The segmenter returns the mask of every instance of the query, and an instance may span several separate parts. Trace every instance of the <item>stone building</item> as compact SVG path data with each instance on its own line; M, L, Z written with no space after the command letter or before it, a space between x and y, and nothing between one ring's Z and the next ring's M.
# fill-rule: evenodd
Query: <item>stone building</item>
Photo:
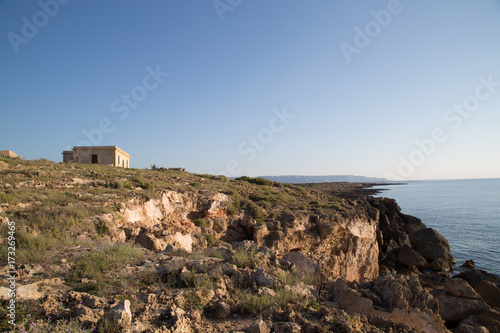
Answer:
M10 150L0 150L0 157L10 158L17 159L22 159L22 157L21 157L12 151Z
M116 146L78 146L73 148L73 150L67 151L63 151L63 162L68 163L73 162L87 164L97 164L115 166L129 168L130 155Z

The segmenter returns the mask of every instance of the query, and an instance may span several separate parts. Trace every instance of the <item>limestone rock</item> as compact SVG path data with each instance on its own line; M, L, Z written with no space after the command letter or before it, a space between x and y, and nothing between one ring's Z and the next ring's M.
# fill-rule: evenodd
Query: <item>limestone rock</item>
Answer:
M435 258L431 263L431 264L430 268L434 271L448 271L453 268L453 265L450 263L441 258Z
M267 226L264 224L258 224L253 227L253 240L258 244L262 244L264 237L268 235L269 233Z
M313 276L319 272L319 266L309 257L301 253L297 252L290 252L282 258L286 260L291 264L299 271L309 276Z
M426 259L420 255L417 251L413 250L410 246L406 245L402 247L397 256L398 263L402 265L407 266L424 267L427 263Z
M470 324L472 323L461 322L459 326L455 331L457 333L490 333L490 332L486 327L477 325L474 323Z
M153 251L158 252L164 251L167 246L165 242L161 240L156 238L153 234L145 233L143 233L138 235L135 241L138 244L145 248Z
M475 267L475 263L471 258L470 260L466 260L462 266L463 267L467 269L473 269Z
M214 308L215 312L215 317L218 319L225 319L229 317L231 313L231 308L227 303L223 302L218 302L220 303L215 304Z
M388 321L398 325L402 324L419 332L433 333L437 332L442 333L448 332L441 317L429 309L423 308L405 306L402 308L395 307L392 311L384 311L378 307L374 307L373 301L361 295L359 291L349 288L343 279L338 279L334 282L331 282L327 284L328 294L333 296L334 304L327 303L328 306L339 306L351 315L360 314L367 317L369 320L374 319ZM401 305L404 303L409 303L407 299L399 304Z
M481 298L477 292L464 280L459 278L454 278L448 280L445 285L445 289L452 295L458 297L468 298L473 299L479 299Z
M94 324L98 322L99 318L92 310L85 306L81 304L77 304L73 309L71 313L71 317L76 319L81 323L83 323L87 325L92 324Z
M418 244L416 248L417 252L421 254L424 258L428 260L432 260L438 258L442 258L446 260L448 260L452 259L451 255L446 247L439 243L428 242L424 242L419 244Z
M274 325L274 332L277 333L300 333L301 331L301 326L296 323L292 322L282 322Z
M269 327L264 320L260 319L252 323L248 329L248 333L270 333L271 331Z
M228 226L228 219L220 217L215 217L217 218L213 218L213 230L217 232L218 233L223 233L227 230Z
M109 327L116 328L124 328L130 325L132 320L132 314L130 308L130 300L121 300L118 304L111 308L109 312L105 314L103 318L103 322Z
M489 281L484 280L477 283L475 289L477 292L489 306L494 307L500 308L500 289L498 285L494 283Z
M38 300L49 294L58 294L60 295L72 289L64 284L60 278L54 278L52 279L48 279L26 285L22 285L17 282L16 289L16 296L17 300ZM8 296L9 288L5 287L0 287L0 299L10 300L10 297Z
M409 238L412 245L416 247L420 244L427 242L442 244L445 248L449 249L449 243L440 233L435 230L431 228L426 228L424 229L417 230L409 233Z
M461 273L456 276L465 280L473 287L475 288L477 284L481 281L486 280L484 281L489 281L498 285L500 284L500 277L494 274L489 273L485 271L477 269L471 269L473 270L466 271Z
M438 300L439 304L439 312L443 319L447 322L458 323L472 315L476 315L481 314L489 310L489 306L481 300L476 299L472 299L457 297L449 294L444 291L434 291L433 296Z
M265 287L273 287L277 284L276 283L275 279L271 276L265 273L263 268L258 268L251 276L255 281L258 286Z

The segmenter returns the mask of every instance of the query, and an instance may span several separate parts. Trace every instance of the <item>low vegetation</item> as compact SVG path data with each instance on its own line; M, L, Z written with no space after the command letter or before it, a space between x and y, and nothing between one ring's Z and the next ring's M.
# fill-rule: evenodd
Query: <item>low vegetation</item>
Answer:
M209 317L214 315L214 305L207 300L222 288L233 296L231 305L244 312L257 313L271 307L286 308L300 306L305 307L311 300L299 295L289 287L310 280L298 271L280 269L272 272L278 284L272 288L274 296L252 289L244 272L254 270L266 260L256 248L231 250L229 254L225 252L189 253L182 250L169 251L168 256L193 261L210 262L209 266L198 264L167 272L146 263L159 260L159 255L128 242L112 243L110 229L103 216L115 217L129 200L146 201L160 198L162 191L171 190L181 193L222 192L229 197L226 210L233 217L251 215L257 224L267 224L292 211L321 214L348 210L350 205L333 195L312 188L274 182L261 178L241 177L232 180L224 176L200 175L154 166L149 170L119 168L97 165L55 163L47 160L27 161L0 158L0 218L16 222L16 261L19 267L41 267L40 275L27 277L22 283L29 283L43 279L59 278L73 290L111 300L130 299L135 309L138 295L147 292L154 294L181 292L186 309L197 309ZM48 317L42 301L36 302L21 302L17 314L20 332L68 332L99 331L98 327L89 327L69 320L72 316ZM201 237L208 248L222 245L211 229L214 221L203 217L194 216L191 221L201 230ZM0 309L0 332L10 329L4 322L6 312ZM7 251L0 251L0 259L7 262ZM0 233L7 234L7 224L1 223Z

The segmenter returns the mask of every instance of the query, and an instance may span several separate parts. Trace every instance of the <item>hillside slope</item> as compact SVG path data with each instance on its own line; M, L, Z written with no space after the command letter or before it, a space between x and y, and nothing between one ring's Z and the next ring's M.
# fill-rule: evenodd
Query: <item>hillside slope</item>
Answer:
M234 180L221 176L201 175L160 169L152 170L124 169L104 166L0 159L0 208L2 249L7 247L9 228L15 224L16 324L29 332L97 330L103 332L228 332L246 330L250 332L351 332L408 332L412 329L429 332L446 332L445 325L456 326L470 315L494 311L484 300L474 302L474 311L457 314L438 304L449 302L449 296L465 303L461 296L442 293L454 261L446 241L435 231L427 228L416 218L402 214L393 199L373 199L362 190L363 185L342 183L296 186L245 177ZM0 330L9 330L9 265L0 272L0 294L3 299ZM2 263L9 260L7 251L1 251Z

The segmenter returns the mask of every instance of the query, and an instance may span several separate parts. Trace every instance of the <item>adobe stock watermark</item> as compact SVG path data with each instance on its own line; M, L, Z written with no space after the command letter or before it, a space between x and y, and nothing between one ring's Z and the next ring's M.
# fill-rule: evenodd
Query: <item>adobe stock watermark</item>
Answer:
M37 2L40 10L36 12L29 18L25 16L21 17L22 25L19 34L12 32L7 33L7 37L15 53L19 54L19 46L22 44L26 44L38 35L39 31L49 23L50 19L55 17L59 13L61 6L68 4L71 0L41 0Z
M368 21L361 29L358 25L354 27L354 35L352 43L340 42L339 46L347 62L351 64L353 55L361 53L363 49L367 48L373 40L380 35L384 28L386 28L391 24L393 17L402 13L404 8L400 0L389 0L387 4L386 8L378 11L372 10L370 14L373 20ZM407 0L411 2L413 0Z
M9 300L6 307L7 308L6 315L9 318L8 323L13 326L16 326L16 296L17 292L16 285L16 278L17 274L16 269L16 225L14 221L9 221L8 224L7 251L7 262L9 270L7 279L8 283L8 295Z
M143 78L141 84L134 86L128 93L124 93L118 98L112 101L110 108L112 113L116 113L121 122L129 117L131 110L137 109L141 103L149 96L149 93L158 88L165 78L169 76L169 73L161 71L159 63L154 69L148 65L145 69L146 73ZM79 142L77 146L97 146L101 144L106 134L111 134L116 128L115 122L109 118L102 118L96 127L89 130L85 129L82 130L82 134L86 139ZM71 148L67 146L66 150L71 150Z
M406 156L399 155L399 163L396 172L387 172L384 177L391 180L405 180L412 176L418 167L424 164L427 159L437 151L438 145L447 141L449 132L458 130L462 125L465 119L469 118L480 109L481 103L489 99L497 91L500 86L500 81L495 81L492 73L485 78L483 75L478 78L479 82L474 89L474 92L464 98L460 103L456 103L445 111L442 116L446 127L437 127L432 130L430 135L422 140L414 140L416 148Z
M256 159L259 153L265 150L275 139L276 135L284 131L290 124L292 120L296 118L296 115L289 113L285 107L281 110L273 109L273 115L269 121L268 125L256 133L256 135L250 136L238 144L237 149L237 154L244 160L236 159L228 161L225 166L225 170L213 174L223 174L232 177L241 176L244 170L242 164L245 163L250 163Z
M225 21L224 20L224 15L228 12L232 12L234 11L236 7L240 6L243 2L245 0L213 0L212 4L221 22Z

